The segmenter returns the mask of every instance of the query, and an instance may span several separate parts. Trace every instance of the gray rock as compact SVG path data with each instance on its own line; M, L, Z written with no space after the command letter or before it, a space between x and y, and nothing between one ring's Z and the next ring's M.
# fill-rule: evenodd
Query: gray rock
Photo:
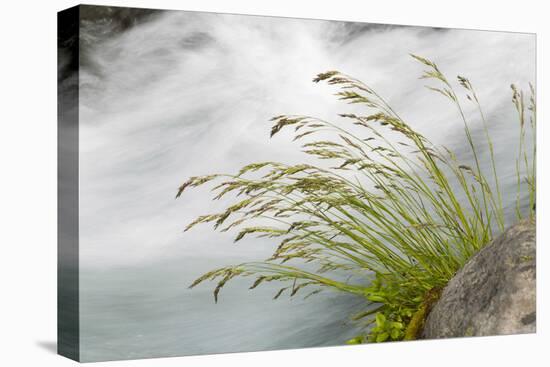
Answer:
M535 221L523 220L507 230L473 257L451 280L443 291L441 297L432 309L426 320L422 335L424 339L470 336L480 336L531 333L536 332L536 272Z

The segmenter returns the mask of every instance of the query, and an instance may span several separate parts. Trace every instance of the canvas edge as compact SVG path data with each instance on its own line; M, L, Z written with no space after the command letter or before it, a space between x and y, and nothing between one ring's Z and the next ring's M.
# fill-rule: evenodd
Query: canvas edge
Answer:
M57 63L58 81L57 89L58 129L57 133L58 193L57 221L58 229L57 279L57 350L58 354L80 362L79 282L79 166L78 162L79 152L79 51L80 5L57 12L57 41L58 59Z

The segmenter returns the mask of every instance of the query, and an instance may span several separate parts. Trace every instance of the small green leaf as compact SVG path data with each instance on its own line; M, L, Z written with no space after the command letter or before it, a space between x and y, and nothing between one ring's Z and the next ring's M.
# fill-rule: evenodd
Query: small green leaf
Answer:
M346 341L346 344L352 345L361 344L364 342L364 337L362 336L358 336Z
M404 325L400 322L392 322L392 328L398 330L402 330L404 327Z
M376 323L379 328L383 328L385 324L386 319L384 315L381 313L377 313L376 316Z
M376 338L376 342L379 343L386 341L389 337L389 334L387 332L383 332L385 333L378 334Z
M397 329L393 329L390 334L392 339L394 340L398 340L400 336L400 331Z
M371 295L367 297L368 300L374 302L385 302L385 298L382 297L377 295Z

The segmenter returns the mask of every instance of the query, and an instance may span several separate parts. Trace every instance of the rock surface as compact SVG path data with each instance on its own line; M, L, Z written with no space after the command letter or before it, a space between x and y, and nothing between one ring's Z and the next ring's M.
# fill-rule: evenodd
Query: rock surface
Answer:
M422 335L424 339L457 337L533 333L536 329L536 274L535 221L523 220L507 230L473 257L451 280L443 291L441 297L432 309L426 320Z

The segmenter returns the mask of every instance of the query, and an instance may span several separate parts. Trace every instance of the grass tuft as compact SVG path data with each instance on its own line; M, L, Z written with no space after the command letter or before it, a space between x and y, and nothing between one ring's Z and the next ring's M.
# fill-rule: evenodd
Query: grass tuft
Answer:
M252 235L276 239L278 244L271 257L263 261L245 263L217 269L199 277L190 287L206 281L215 281L214 298L217 303L220 290L234 277L254 277L250 290L267 282L276 281L286 284L275 294L274 300L286 294L292 298L307 289L306 298L327 289L351 293L365 298L365 311L350 317L364 326L364 333L350 340L350 344L415 338L435 297L466 261L505 228L505 217L492 140L479 99L472 84L466 77L458 76L456 82L479 113L490 156L491 169L488 175L481 170L478 152L460 98L453 85L434 62L416 55L410 55L425 67L421 79L429 81L428 89L441 95L454 106L463 124L466 139L473 158L473 166L461 163L450 149L436 146L399 116L374 89L359 81L336 70L318 74L314 83L325 82L340 89L335 95L342 101L363 106L366 114L341 113L336 123L310 116L278 115L272 119L271 137L288 128L294 131L294 140L301 141L302 153L317 158L319 165L262 162L249 164L234 174L217 174L191 178L178 188L177 198L187 189L214 182L214 200L231 194L235 201L222 212L200 216L187 226L186 231L199 224L209 223L221 231L238 230L235 242ZM530 216L534 216L535 198L535 148L527 153L526 130L530 128L533 139L536 126L536 99L532 85L529 97L512 84L512 101L518 114L520 129L518 158L516 162L517 188L515 215L521 219L521 193L528 191ZM360 126L362 133L358 135L345 126ZM320 131L330 138L316 139Z

